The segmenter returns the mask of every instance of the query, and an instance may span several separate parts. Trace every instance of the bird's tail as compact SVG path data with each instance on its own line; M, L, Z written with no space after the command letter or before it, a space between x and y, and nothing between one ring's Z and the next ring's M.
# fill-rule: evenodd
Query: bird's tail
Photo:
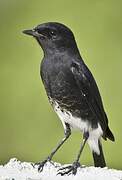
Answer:
M92 152L94 161L94 166L97 167L102 167L102 168L106 166L106 164L103 152L102 148L102 144L101 144L100 140L98 140L99 150L100 150L100 154L98 154L95 152L94 151Z

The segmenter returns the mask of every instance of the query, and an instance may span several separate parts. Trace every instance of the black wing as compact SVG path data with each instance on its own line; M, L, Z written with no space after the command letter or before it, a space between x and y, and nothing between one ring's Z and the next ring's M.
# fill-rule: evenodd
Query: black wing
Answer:
M82 64L78 62L73 62L71 66L71 70L75 80L81 92L81 94L84 98L85 99L88 106L91 110L94 116L99 122L102 128L104 133L105 133L103 136L106 140L106 131L108 127L108 120L104 110L101 97L96 83L91 73L85 64Z

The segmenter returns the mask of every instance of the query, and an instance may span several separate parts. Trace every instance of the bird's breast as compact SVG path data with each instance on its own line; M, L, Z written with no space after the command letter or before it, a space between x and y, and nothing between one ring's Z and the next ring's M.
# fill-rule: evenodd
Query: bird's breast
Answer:
M81 117L84 119L86 119L90 114L88 107L88 106L85 101L81 94L81 92L77 85L72 73L70 69L70 65L60 63L56 63L48 64L45 62L41 68L41 76L48 96L49 97L58 103L62 109L66 109L67 111L72 113L73 117L75 116L77 117Z
M71 71L70 70L70 66L66 64L58 63L60 62L52 63L54 62L50 63L44 62L41 67L41 75L45 88L47 92L51 97L56 99L59 100L63 97L67 97L71 95L69 94L74 94L73 91L78 92L78 89L76 87L76 83L73 76Z

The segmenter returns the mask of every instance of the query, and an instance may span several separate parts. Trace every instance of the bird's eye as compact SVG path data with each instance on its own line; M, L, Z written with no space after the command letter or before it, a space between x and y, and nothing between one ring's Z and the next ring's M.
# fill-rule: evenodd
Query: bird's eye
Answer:
M57 34L56 33L53 29L52 31L51 29L50 34L53 38L55 38Z

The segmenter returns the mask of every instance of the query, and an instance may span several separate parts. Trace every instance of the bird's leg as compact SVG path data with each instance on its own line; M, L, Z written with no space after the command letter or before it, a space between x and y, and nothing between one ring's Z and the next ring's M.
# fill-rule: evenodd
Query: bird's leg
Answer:
M85 145L87 140L89 136L89 133L84 133L83 139L83 143L81 145L80 150L75 161L74 160L73 164L59 169L58 172L59 170L58 174L60 174L62 176L66 174L68 174L68 175L72 173L74 176L77 172L77 168L81 166L80 165L79 161L80 157Z
M42 172L40 171L42 171L44 166L47 161L51 161L51 160L54 155L58 150L64 143L69 137L71 134L71 132L69 124L65 123L66 127L65 133L65 137L60 141L56 148L54 148L52 152L51 151L50 155L43 161L35 164L40 166L38 166L38 171Z

